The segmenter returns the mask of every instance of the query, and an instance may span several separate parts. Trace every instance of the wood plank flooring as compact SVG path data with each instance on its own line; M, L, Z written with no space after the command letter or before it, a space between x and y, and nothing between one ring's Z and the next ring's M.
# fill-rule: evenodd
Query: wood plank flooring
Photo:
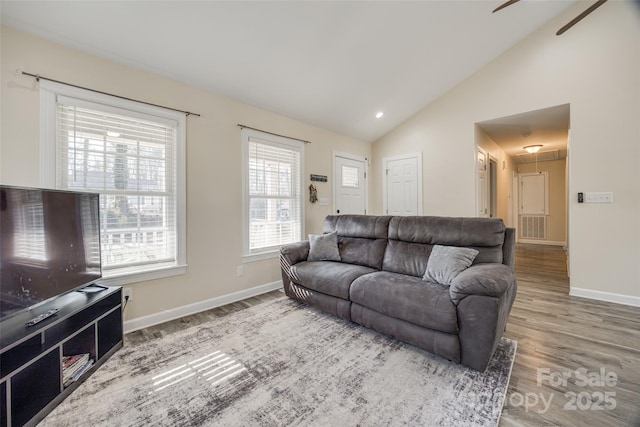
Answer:
M518 341L518 347L500 426L640 426L640 308L569 296L569 280L566 275L566 255L561 247L534 245L518 245L516 252L516 272L519 288L504 336ZM127 334L124 343L148 341L282 296L282 291L273 291L266 294Z
M277 290L236 302L195 314L146 328L126 334L124 340L125 345L149 341L170 335L186 328L199 325L210 321L253 306L282 297L284 294L283 290Z
M534 245L518 245L516 252L516 273L519 288L504 336L518 341L518 347L500 426L640 426L640 308L569 296L569 280L566 274L566 255L561 247Z

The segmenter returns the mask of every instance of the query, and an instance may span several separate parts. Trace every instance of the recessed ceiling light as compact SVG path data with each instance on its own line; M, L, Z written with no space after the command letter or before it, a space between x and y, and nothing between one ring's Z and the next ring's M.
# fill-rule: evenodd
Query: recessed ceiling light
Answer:
M379 118L383 117L384 113L383 112L379 112L374 116L379 119Z
M120 137L120 133L112 131L107 131L107 136L112 137L116 137L114 138Z

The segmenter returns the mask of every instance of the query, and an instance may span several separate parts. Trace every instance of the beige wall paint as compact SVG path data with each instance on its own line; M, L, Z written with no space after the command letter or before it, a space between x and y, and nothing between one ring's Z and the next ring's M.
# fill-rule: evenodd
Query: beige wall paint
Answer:
M517 165L519 173L548 172L549 180L549 214L547 217L547 241L558 243L566 243L566 220L567 216L566 209L566 159L551 161L539 162L536 168L536 163L525 163Z
M640 143L640 11L632 2L609 2L560 37L555 35L556 30L583 10L583 4L577 4L490 63L484 68L375 143L373 148L372 211L381 211L382 157L417 151L424 151L424 214L473 216L475 200L474 159L474 123L567 103L571 104L571 139L569 177L570 188L569 209L570 214L571 286L589 291L607 292L640 299ZM613 191L615 203L606 205L578 204L575 195L580 191Z
M236 278L236 266L242 265L242 204L241 141L238 123L312 141L306 145L305 163L306 187L310 184L309 173L329 175L330 183L317 185L319 196L331 199L332 152L336 150L371 158L371 145L267 111L244 104L161 77L104 60L6 28L1 29L1 99L0 182L13 185L39 186L39 95L35 79L17 74L19 69L82 86L198 113L203 116L187 118L187 253L188 271L186 275L134 284L134 297L127 306L126 319L133 319L280 280L279 261L275 259L244 264L244 277ZM321 233L322 220L332 211L331 206L311 205L308 201L308 191L305 186L306 233Z

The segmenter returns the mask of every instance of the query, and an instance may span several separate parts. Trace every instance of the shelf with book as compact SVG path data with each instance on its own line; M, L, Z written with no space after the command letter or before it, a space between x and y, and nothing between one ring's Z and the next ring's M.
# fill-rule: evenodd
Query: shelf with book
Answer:
M83 373L89 369L96 359L96 323L91 323L67 339L62 345L62 352L63 356L61 365L63 378L63 387L65 388L78 379L81 374L76 376L80 369Z
M83 353L81 354L76 354L69 356L63 356L62 363L62 369L63 387L67 387L77 380L87 371L92 367L95 362L90 353Z
M61 309L50 321L28 328L21 319L16 318L14 330L2 330L3 340L0 350L0 427L34 426L72 392L118 349L123 346L122 301L122 287L110 287L102 291L87 294L78 292L67 294L52 303Z

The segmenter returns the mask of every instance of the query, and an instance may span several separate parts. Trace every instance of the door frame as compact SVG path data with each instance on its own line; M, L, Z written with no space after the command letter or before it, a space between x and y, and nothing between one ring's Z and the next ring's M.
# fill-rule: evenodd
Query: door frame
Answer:
M337 170L336 161L338 157L351 160L363 162L364 166L364 195L365 215L369 211L368 200L369 202L368 191L368 177L369 161L368 157L332 150L332 173L333 183L332 187L333 191L332 202L332 215L336 215L336 196L338 193L337 185L338 181L337 176Z
M475 216L484 217L488 217L489 215L488 197L489 187L488 181L489 169L488 171L489 156L488 152L479 145L477 144L474 152L475 190L476 201L475 210ZM478 154L482 154L485 159L485 172L484 195L481 193L480 176L479 178L480 170L478 163ZM483 208L483 212L479 212L481 207Z
M498 205L497 201L498 197L498 159L488 152L489 159L488 166L489 166L488 175L488 182L487 205L489 209L489 217L498 218Z
M417 152L413 153L410 153L383 158L383 167L382 171L383 181L383 212L386 216L388 207L387 196L387 176L388 164L390 161L394 161L408 159L417 159L417 165L417 213L419 216L423 215L423 185L422 164L423 166L422 152Z
M519 185L519 173L517 170L513 170L512 183L512 196L511 213L512 217L511 222L511 226L515 229L516 237L516 243L520 241L519 234L520 223L519 208L520 198Z

